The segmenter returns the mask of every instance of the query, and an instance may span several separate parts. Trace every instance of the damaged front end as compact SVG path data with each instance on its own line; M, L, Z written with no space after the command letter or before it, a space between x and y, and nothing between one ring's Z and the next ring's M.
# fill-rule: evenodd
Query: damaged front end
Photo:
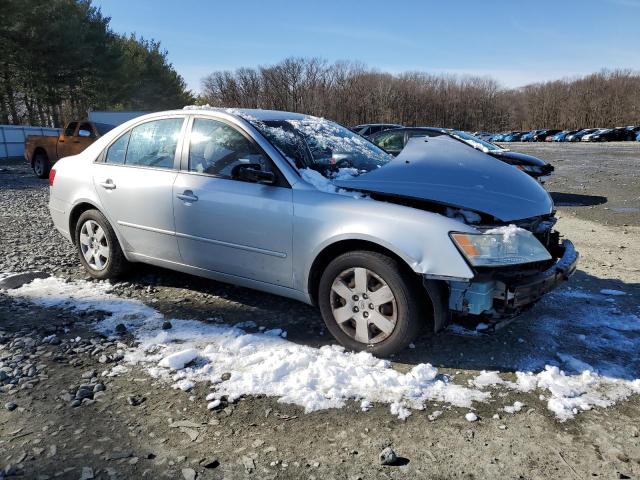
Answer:
M497 328L506 319L513 318L532 305L544 295L569 278L575 271L579 255L569 240L561 240L558 232L552 229L556 221L552 214L512 223L508 226L477 226L482 240L479 244L490 242L492 234L499 232L527 237L528 245L522 248L510 244L507 238L500 247L506 252L506 261L497 261L492 265L490 261L477 261L472 257L470 264L474 272L474 278L469 281L448 281L449 291L448 308L456 316L470 317L474 316L477 321L488 324L490 328ZM475 245L468 245L456 240L461 252L469 261L470 253L479 250Z

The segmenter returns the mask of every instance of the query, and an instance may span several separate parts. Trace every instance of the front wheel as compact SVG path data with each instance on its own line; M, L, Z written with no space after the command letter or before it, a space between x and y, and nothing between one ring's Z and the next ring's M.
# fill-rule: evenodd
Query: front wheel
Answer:
M49 173L51 168L51 165L46 154L41 152L34 154L32 166L34 172L37 177L43 179L48 178Z
M359 351L365 350L377 355L388 356L405 348L416 338L423 323L421 317L424 291L420 289L416 279L396 260L380 253L368 251L355 251L340 255L327 266L321 278L319 288L319 306L327 328L338 341L348 349Z
M102 213L97 210L87 210L80 215L75 230L75 243L81 263L87 272L93 277L99 279L115 278L125 272L128 263L120 247L118 240L112 227Z

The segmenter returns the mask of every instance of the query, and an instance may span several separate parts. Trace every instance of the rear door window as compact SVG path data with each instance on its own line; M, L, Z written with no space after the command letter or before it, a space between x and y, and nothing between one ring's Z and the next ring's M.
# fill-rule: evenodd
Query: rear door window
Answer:
M114 142L107 150L105 157L105 163L112 164L124 164L127 150L127 146L129 141L130 135L130 130L127 133L123 135Z

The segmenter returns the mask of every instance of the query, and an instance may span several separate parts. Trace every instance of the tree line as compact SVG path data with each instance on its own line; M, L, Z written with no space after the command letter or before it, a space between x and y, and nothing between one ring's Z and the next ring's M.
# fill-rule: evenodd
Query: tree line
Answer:
M395 75L371 69L360 63L343 61L332 63L316 58L287 58L274 65L238 69L234 71L215 71L203 79L201 101L210 105L285 110L308 113L333 119L345 125L374 122L399 123L412 126L423 125L447 127L475 131L529 130L539 128L577 128L640 125L640 72L625 70L604 71L577 78L538 83L515 89L506 89L494 78L473 76L439 75L422 72L408 72Z
M181 107L194 101L182 78L167 60L167 53L156 41L114 33L109 27L109 19L88 0L0 0L0 124L27 124L59 127L71 119L84 118L89 110L157 110Z
M371 122L382 122L449 127L475 131L527 130L537 128L578 128L640 124L640 72L625 70L604 71L577 78L538 83L515 89L506 89L493 77L441 75L422 72L386 73L352 61L329 62L316 58L287 58L273 65L239 68L233 71L215 71L202 80L202 93L197 99L187 89L183 79L169 62L159 42L113 32L109 26L109 19L89 0L0 0L0 124L23 124L59 126L72 119L85 117L88 110L159 110L177 108L196 102L219 106L277 109L308 113L333 119L346 125Z

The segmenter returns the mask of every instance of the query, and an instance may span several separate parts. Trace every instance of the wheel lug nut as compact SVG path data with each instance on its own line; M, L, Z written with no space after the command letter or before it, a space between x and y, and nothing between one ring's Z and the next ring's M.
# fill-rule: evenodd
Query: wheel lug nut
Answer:
M365 311L364 313L363 311L363 315L366 319L369 315L369 313Z
M375 307L373 303L370 303L369 305L369 309L373 310Z
M357 307L353 307L353 312L355 313L359 312L359 308L356 306Z
M368 295L365 293L362 295L363 299L368 299Z
M360 298L356 295L353 295L352 299L354 300L352 301L358 301L359 299Z

